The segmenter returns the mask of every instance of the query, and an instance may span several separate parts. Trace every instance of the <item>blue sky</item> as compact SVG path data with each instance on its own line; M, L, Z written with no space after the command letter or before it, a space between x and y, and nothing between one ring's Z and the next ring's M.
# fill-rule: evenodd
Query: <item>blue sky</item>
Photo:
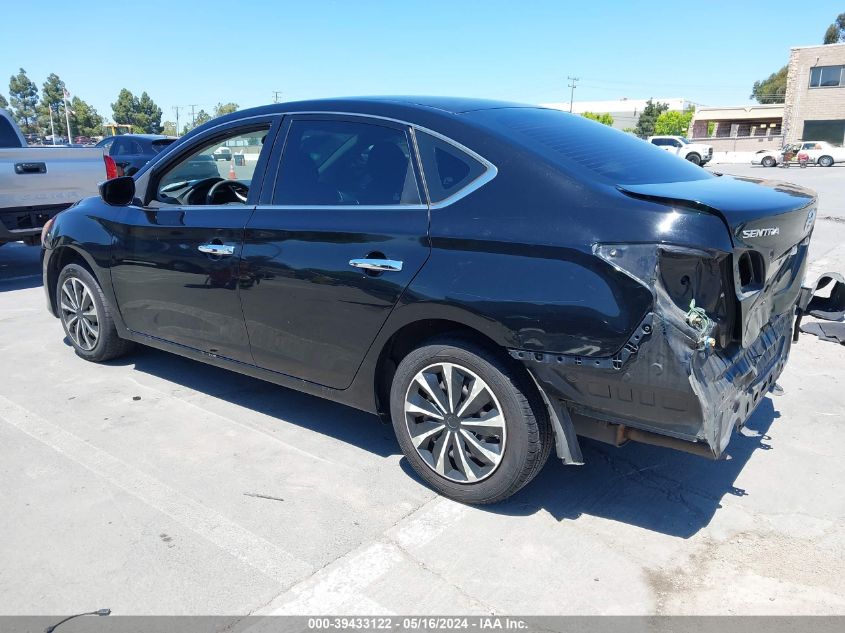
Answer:
M0 93L8 94L7 78L23 66L39 87L50 72L58 73L72 93L93 104L107 119L120 88L146 92L164 109L164 120L173 120L172 106L193 104L208 110L219 101L234 101L244 108L271 102L277 89L283 100L363 94L417 94L479 96L535 103L568 100L567 75L580 77L575 100L663 97L682 97L707 105L747 104L752 82L767 76L787 61L789 46L820 44L825 29L845 7L841 0L786 1L714 0L691 2L604 0L597 2L466 0L338 1L150 0L127 4L78 0L48 4L51 28L30 2L4 3L0 37Z

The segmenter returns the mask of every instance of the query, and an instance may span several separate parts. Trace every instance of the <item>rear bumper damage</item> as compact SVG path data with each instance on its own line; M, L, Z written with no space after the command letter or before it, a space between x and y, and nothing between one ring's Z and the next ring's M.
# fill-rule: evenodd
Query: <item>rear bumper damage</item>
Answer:
M718 459L728 446L733 430L742 427L780 376L790 352L796 308L800 300L807 244L801 243L781 261L777 271L773 271L755 303L766 318L755 324L755 337L751 342L735 301L725 301L726 291L714 292L719 277L733 272L731 254L662 245L597 246L594 253L653 290L654 306L634 330L627 344L612 358L598 358L510 349L511 355L524 363L545 397L558 437L558 454L566 463L582 463L575 434L619 445L631 440L664 446ZM672 277L682 273L686 286L674 285Z

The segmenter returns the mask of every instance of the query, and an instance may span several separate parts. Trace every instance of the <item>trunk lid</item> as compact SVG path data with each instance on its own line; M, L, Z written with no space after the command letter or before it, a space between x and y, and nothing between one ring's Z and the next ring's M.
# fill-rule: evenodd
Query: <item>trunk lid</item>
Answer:
M816 215L817 197L813 191L793 184L750 178L722 176L694 181L618 186L620 190L630 196L659 203L694 209L716 215L722 219L732 238L734 283L737 301L736 341L747 348L758 336L761 330L773 317L791 309L798 297L806 263L807 250Z

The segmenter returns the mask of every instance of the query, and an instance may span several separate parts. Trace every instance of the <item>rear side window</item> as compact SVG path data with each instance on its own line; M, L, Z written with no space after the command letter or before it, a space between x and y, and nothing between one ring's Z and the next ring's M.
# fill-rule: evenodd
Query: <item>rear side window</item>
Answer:
M161 140L153 141L151 144L152 150L157 153L161 152L164 148L173 143L176 139L163 139Z
M713 178L712 174L697 166L636 137L582 117L555 110L535 108L502 108L471 112L464 115L536 153L574 177L585 180L598 179L607 184L640 184L691 181Z
M406 132L395 128L369 123L332 120L299 120L293 122L288 133L273 196L273 204L310 206L317 205L368 205L387 206L421 203Z
M474 158L453 145L422 131L416 131L416 137L431 203L437 203L442 201L463 189L486 171L486 166Z
M0 117L0 147L20 147L20 141L13 127L9 121L2 117Z

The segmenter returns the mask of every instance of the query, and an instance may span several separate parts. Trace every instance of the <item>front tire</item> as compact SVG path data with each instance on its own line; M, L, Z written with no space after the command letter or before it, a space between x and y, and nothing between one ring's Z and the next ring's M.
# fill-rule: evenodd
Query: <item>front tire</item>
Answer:
M694 152L692 153L691 153L686 156L686 160L696 165L701 165L702 160L700 155Z
M817 162L819 166L824 167L829 167L833 166L834 162L833 157L825 155L820 157Z
M463 339L439 339L415 349L400 362L393 380L390 399L393 426L402 451L415 471L437 492L462 503L483 504L501 501L515 493L534 478L548 458L553 441L548 414L533 384L504 358Z
M776 161L773 157L769 156L767 156L763 158L761 162L762 166L769 168L773 167L776 165Z
M122 356L132 348L132 342L119 338L110 308L99 284L90 272L78 264L67 264L60 273L56 289L56 303L63 328L77 355L86 360L94 362L102 362Z

